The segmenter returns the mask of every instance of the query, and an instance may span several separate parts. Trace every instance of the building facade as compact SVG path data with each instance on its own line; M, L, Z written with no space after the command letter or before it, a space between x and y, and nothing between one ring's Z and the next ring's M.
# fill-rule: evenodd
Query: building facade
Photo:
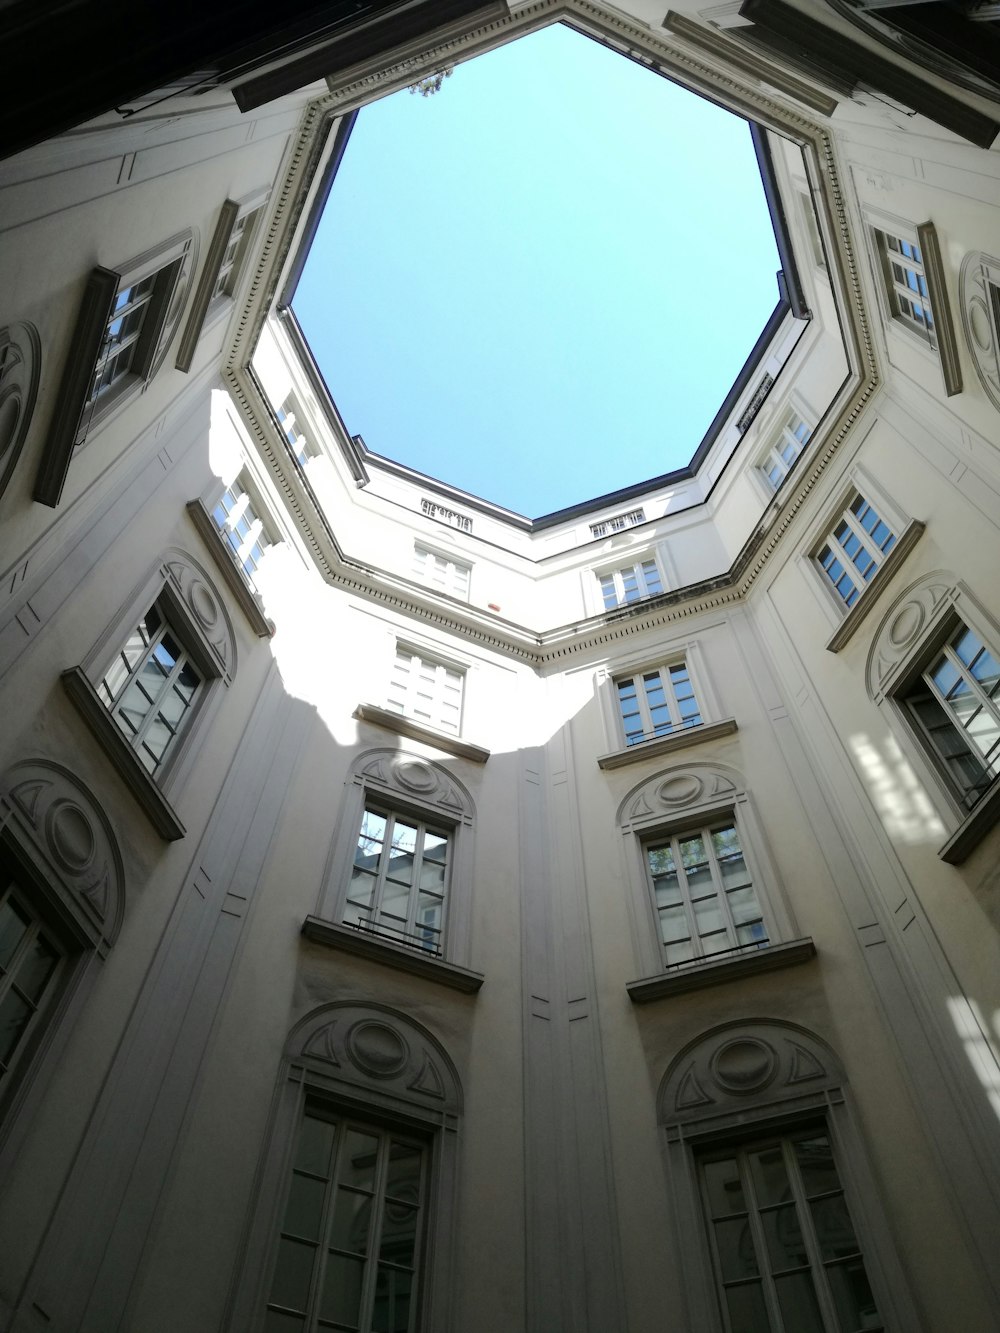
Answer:
M996 40L991 13L957 12L931 41L932 4L884 10L820 1L657 9L540 2L307 40L290 61L273 44L251 72L183 81L80 124L0 162L0 1328L89 1333L349 1329L398 1333L735 1333L870 1330L988 1333L1000 1325L1000 1067L1000 833L1000 241L999 91L974 54ZM776 312L689 467L532 521L371 454L345 427L297 326L289 298L354 116L368 101L549 23L563 21L752 121L784 264Z

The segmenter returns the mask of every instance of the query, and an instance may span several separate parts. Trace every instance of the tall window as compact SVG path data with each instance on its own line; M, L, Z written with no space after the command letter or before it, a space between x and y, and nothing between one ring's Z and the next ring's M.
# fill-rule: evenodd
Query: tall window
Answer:
M236 289L258 214L259 210L252 210L238 216L234 224L222 258L212 293L213 300L219 297L232 297Z
M770 939L746 863L734 822L729 822L687 832L647 845L645 851L650 886L667 967L723 952L766 946Z
M32 1035L41 1024L54 996L65 952L29 905L28 899L0 865L0 1098L7 1089L20 1055L27 1049Z
M444 664L425 657L402 646L398 646L387 701L387 709L456 735L460 733L464 680L464 672Z
M193 706L203 683L202 675L192 662L182 642L170 626L159 602L153 605L130 634L99 682L97 692L147 771L155 777L193 715Z
M417 1323L426 1198L427 1152L422 1142L400 1133L371 1126L337 1114L317 1098L307 1101L297 1142L264 1327L267 1333L310 1333L322 1329L354 1330L358 1333L414 1333Z
M441 954L451 847L448 832L399 814L368 807L363 814L347 896L345 922L435 954Z
M154 297L160 274L154 273L131 285L119 289L109 317L94 369L88 401L91 405L130 372L144 377L146 355L151 349L151 329L155 314Z
M252 583L265 551L272 543L261 518L257 513L251 498L238 478L229 486L213 509L214 521L231 548L238 562Z
M896 542L896 534L862 495L857 493L830 536L818 552L816 560L838 595L849 608L854 604Z
M605 609L609 609L661 593L663 588L658 568L653 558L597 575Z
M916 679L900 693L900 700L915 723L919 735L957 789L963 804L971 810L1000 771L1000 663L974 632L961 622Z
M676 730L699 725L702 719L685 662L681 662L615 680L620 715L627 746L670 734Z
M299 420L299 412L294 396L290 394L277 410L277 417L283 433L300 467L304 467L307 461L315 455L315 449L302 430Z
M728 1329L735 1333L852 1333L884 1329L873 1296L826 1129L820 1126L704 1154L698 1163L703 1202L708 1220L716 1282Z
M888 303L892 315L933 345L934 341L934 322L920 248L916 243L875 228L874 234L882 269Z
M776 491L780 488L795 461L809 440L811 432L805 421L794 411L789 413L783 425L778 439L772 444L760 465L761 470L771 488Z
M414 547L413 571L420 581L427 586L449 594L464 601L468 601L471 570L470 566L449 556L442 555L417 542Z

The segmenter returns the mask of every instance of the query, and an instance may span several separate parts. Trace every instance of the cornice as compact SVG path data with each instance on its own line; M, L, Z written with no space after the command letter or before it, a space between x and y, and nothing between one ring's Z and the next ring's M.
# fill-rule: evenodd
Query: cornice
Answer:
M308 104L288 154L284 174L272 197L272 210L258 264L223 367L223 379L320 572L331 585L539 668L604 648L637 634L728 607L746 598L828 466L866 410L881 381L859 275L832 134L793 104L794 81L785 80L786 101L711 64L706 49L677 35L673 44L619 12L580 0L538 0L466 34L429 48L397 51L387 65L359 66L340 78L332 91ZM353 562L340 546L306 478L296 464L249 363L273 301L336 118L442 67L559 20L598 36L633 59L794 140L800 145L827 240L827 266L834 291L849 370L844 385L817 431L807 470L795 469L726 573L636 605L539 632L430 594L408 581Z

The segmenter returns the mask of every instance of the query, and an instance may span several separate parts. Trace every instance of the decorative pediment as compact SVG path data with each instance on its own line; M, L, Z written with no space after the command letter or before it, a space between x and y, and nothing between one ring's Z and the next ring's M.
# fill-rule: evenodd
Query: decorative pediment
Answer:
M647 779L627 795L619 807L618 820L624 830L632 831L688 811L697 812L723 806L731 806L745 789L742 777L735 770L723 765L694 761L665 770Z
M220 674L229 681L234 677L236 668L236 647L234 631L223 601L206 571L190 556L183 552L173 550L168 552L163 564L163 570L168 582L168 589L178 601L214 657Z
M958 582L955 576L945 571L937 571L914 584L896 599L879 626L870 649L867 666L867 687L870 695L876 702L880 702L901 664L908 661L931 625L954 603L958 595Z
M458 1114L462 1105L461 1087L451 1059L437 1040L414 1020L383 1006L333 1002L313 1011L297 1024L287 1041L286 1054L293 1064L304 1064L335 1090L339 1086L346 1095L367 1094L369 1098L382 1099L387 1095L395 1101L438 1114Z
M0 813L5 831L19 845L53 891L61 892L94 945L114 943L124 914L125 893L122 860L112 828L100 805L80 781L60 766L40 759L17 764L0 777Z
M838 1060L824 1043L806 1030L787 1023L763 1020L728 1025L712 1030L689 1045L672 1063L662 1082L658 1097L658 1120L667 1125L744 1111L748 1106L759 1107L842 1086L845 1079Z
M474 814L473 802L466 788L442 765L411 753L392 749L382 749L361 754L355 768L355 779L368 789L384 792L389 798L406 803L435 807L454 818L470 824Z

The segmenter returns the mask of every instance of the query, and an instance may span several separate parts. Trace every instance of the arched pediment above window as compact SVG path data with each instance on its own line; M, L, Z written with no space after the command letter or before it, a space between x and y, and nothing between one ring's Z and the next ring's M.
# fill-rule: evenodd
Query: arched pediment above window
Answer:
M667 1126L724 1116L826 1092L843 1086L844 1076L840 1063L828 1046L807 1030L785 1022L752 1020L715 1028L688 1045L673 1061L661 1083L657 1103L658 1121Z
M219 673L228 683L235 676L237 663L236 642L232 623L223 600L206 570L186 552L174 548L165 554L162 567L169 580L169 585L175 596L179 598L187 615L192 619L197 630L212 654Z
M910 586L895 600L878 627L868 656L866 678L869 695L876 702L880 703L902 665L910 661L934 625L959 596L957 577L948 571L935 571Z
M366 752L359 757L354 766L353 779L368 791L384 793L388 799L417 805L422 808L436 808L452 819L471 825L475 813L472 798L463 784L441 764L405 751L386 748Z
M732 805L745 794L745 784L741 774L726 765L696 761L662 770L632 789L619 806L617 821L624 832L638 832L650 825L660 824L677 816L684 818L720 807Z
M438 1120L462 1113L462 1091L452 1060L436 1038L415 1021L385 1006L334 1002L312 1011L293 1028L286 1045L286 1057L293 1067L298 1066L319 1077L327 1089L354 1098L362 1097L366 1103Z
M49 892L57 897L62 911L71 916L80 937L102 953L114 943L123 920L125 899L123 864L115 836L100 804L75 776L59 765L43 760L33 760L14 765L0 777L0 818L4 832Z

